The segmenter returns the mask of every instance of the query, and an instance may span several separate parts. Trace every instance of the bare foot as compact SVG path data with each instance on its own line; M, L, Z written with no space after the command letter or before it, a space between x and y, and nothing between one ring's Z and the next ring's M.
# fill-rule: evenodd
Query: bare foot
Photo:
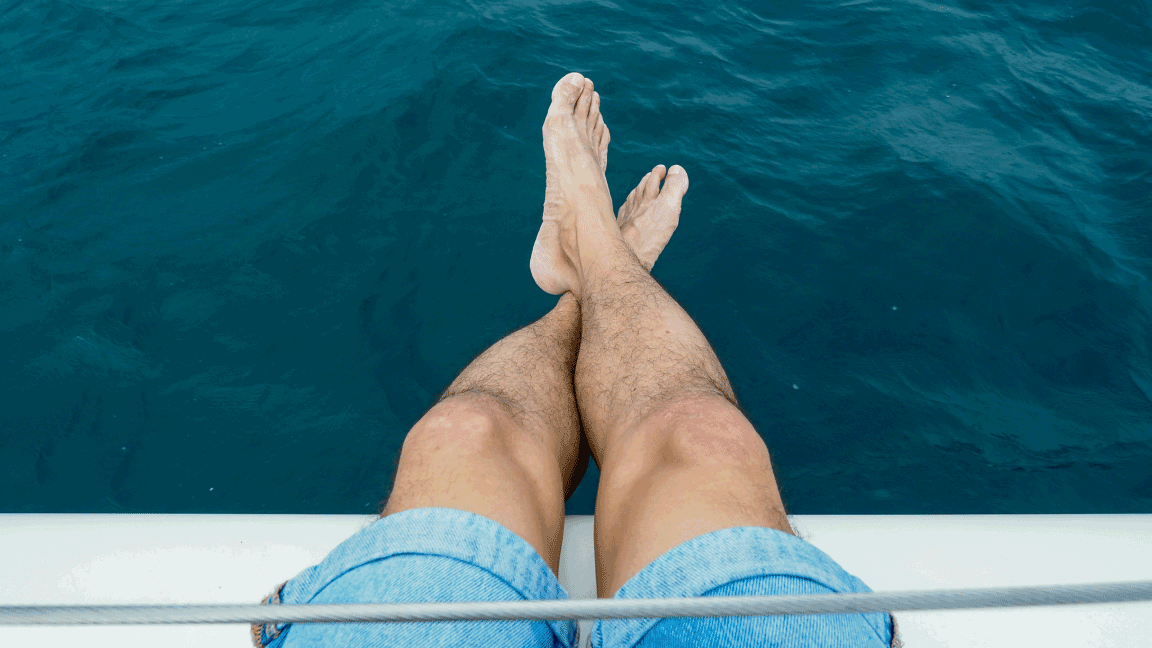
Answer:
M577 244L577 232L582 229L581 238L594 237L603 243L622 236L613 213L612 202L605 177L606 147L598 146L608 135L599 112L599 98L591 81L576 73L569 73L557 83L552 92L552 102L542 129L546 161L547 183L542 223L532 250L530 267L534 280L546 292L556 295L570 291L579 297L581 256Z
M620 209L617 221L624 239L645 268L650 271L678 225L682 199L689 186L687 174L680 165L673 165L667 174L663 189L660 189L660 181L665 175L664 165L658 165L645 176L630 194Z
M688 188L688 180L686 172L676 164L672 167L662 190L659 183L665 178L665 165L657 165L650 173L644 176L619 210L617 221L624 239L646 270L650 271L678 225L681 201ZM600 96L594 91L588 118L588 124L597 124L592 136L599 154L600 163L606 174L608 146L612 137L599 110Z

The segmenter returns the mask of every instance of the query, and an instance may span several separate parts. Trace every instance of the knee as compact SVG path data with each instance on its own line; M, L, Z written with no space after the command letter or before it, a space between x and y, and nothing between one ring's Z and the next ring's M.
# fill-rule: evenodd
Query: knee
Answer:
M452 397L436 404L415 424L404 440L403 449L405 453L432 451L464 453L489 452L496 450L502 444L500 415L493 407L477 399Z
M718 465L747 465L762 466L768 459L768 450L764 441L740 410L720 396L701 396L670 403L648 421L651 431L659 440L663 459L679 463Z

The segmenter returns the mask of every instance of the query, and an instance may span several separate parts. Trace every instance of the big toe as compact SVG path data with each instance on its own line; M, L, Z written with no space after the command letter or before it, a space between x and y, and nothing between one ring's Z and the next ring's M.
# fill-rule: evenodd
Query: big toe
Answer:
M673 165L668 171L666 175L664 185L660 192L661 199L667 200L678 204L688 190L689 184L688 177L686 171L678 165Z
M549 115L555 112L571 114L577 101L580 96L585 84L585 78L579 73L573 72L566 75L557 82L552 91L552 103L549 109Z

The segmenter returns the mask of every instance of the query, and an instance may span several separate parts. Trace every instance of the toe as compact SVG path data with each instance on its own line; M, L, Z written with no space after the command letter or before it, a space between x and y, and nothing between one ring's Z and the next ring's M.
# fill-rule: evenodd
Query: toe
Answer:
M657 165L648 176L645 184L644 193L644 198L654 198L659 192L660 181L664 178L664 165Z
M550 115L554 112L571 114L584 88L585 79L581 74L574 72L565 76L557 82L552 92L552 103L549 109Z
M645 175L635 188L631 191L625 202L628 203L633 203L637 200L643 197L644 190L651 175L651 172Z
M678 165L673 165L669 170L661 194L662 198L667 196L667 199L678 202L682 199L689 186L688 176L685 170Z
M598 137L598 142L597 147L600 152L602 170L606 173L607 165L607 155L610 138L607 126L602 124L602 127L599 132Z
M585 78L583 91L578 100L575 107L575 116L578 121L583 120L587 123L588 118L594 92L594 86L590 79Z
M595 146L599 140L598 129L602 126L603 122L602 116L599 111L599 93L593 92L589 111L587 124L588 132L591 141Z
M621 227L625 222L629 221L634 213L635 205L643 191L643 188L649 176L645 175L638 185L631 191L621 206L619 211L618 220Z

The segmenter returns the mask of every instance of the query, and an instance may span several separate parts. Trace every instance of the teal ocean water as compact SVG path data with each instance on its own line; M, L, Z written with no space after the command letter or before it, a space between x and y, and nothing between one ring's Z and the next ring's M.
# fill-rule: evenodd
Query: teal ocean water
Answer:
M594 79L612 135L607 176L617 207L654 164L681 164L692 179L678 229L653 272L710 338L750 419L768 443L788 509L799 514L1152 512L1152 4L1145 0L1007 1L839 0L711 3L503 2L398 3L237 0L138 2L15 0L0 7L0 394L0 510L7 512L371 513L388 493L403 437L462 367L499 337L542 316L557 300L535 287L527 268L546 186L541 127L554 82L571 70ZM591 514L598 474L593 465L567 511Z

